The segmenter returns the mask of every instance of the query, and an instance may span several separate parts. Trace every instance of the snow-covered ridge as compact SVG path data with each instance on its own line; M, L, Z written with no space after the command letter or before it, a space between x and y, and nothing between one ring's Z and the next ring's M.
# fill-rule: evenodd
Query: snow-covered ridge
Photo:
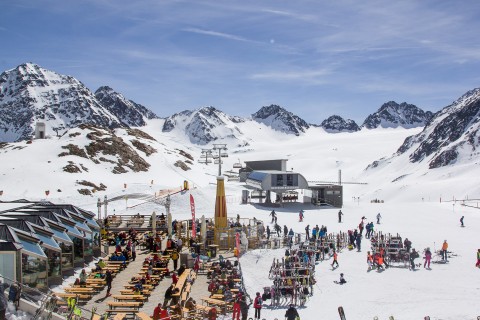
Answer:
M381 106L378 111L368 116L363 123L361 127L372 129L380 127L387 128L392 127L390 128L402 127L407 128L422 127L430 120L433 115L431 111L424 112L423 110L412 104L408 104L405 102L399 104L394 101L389 101Z

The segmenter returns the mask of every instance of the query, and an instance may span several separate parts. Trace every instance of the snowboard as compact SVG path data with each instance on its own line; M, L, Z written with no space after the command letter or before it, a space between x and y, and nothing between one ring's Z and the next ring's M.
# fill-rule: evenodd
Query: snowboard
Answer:
M339 315L341 320L346 320L345 314L342 306L338 307L338 309Z

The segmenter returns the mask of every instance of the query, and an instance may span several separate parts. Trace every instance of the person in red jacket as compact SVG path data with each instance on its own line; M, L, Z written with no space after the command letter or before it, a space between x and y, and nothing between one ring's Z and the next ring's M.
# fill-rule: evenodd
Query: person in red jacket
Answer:
M232 320L240 320L240 316L241 312L240 304L242 297L242 293L240 292L236 295L235 300L233 306L233 316Z
M170 320L170 318L168 312L166 308L164 310L162 307L162 303L158 303L157 307L155 307L152 318L154 320Z
M260 292L257 292L254 300L255 318L256 319L260 319L261 310L263 301L262 300L261 295L260 297Z
M217 318L217 311L215 307L212 307L208 312L208 320L216 320Z

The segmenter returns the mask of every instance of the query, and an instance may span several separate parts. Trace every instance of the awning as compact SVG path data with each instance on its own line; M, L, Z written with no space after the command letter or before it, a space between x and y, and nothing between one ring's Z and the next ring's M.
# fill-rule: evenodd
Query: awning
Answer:
M48 249L61 252L61 249L57 242L51 237L38 232L36 234L39 239L43 242L41 245L42 246Z
M42 249L38 243L31 242L27 240L20 238L20 242L23 247L21 251L26 254L34 256L38 258L45 259L47 259L47 257Z

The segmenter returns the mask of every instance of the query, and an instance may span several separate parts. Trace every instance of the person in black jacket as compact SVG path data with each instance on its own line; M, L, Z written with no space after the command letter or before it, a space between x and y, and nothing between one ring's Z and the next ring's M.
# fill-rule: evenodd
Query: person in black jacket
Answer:
M163 308L166 308L168 306L168 302L172 299L173 289L174 291L175 286L173 283L165 292L164 299Z
M246 303L246 299L243 295L240 301L240 311L241 309L242 320L247 320L248 315L248 311L251 303L249 304Z
M105 278L107 287L106 297L110 296L111 295L110 292L113 278L110 270L107 269L105 274Z
M290 306L288 310L287 310L285 314L285 318L288 320L294 320L298 317L299 317L298 311L296 309L293 304L290 304Z

